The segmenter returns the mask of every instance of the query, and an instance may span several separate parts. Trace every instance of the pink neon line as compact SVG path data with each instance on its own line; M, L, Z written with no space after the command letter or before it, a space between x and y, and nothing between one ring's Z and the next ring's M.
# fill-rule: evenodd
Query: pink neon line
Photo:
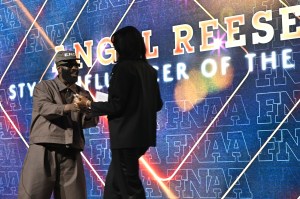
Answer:
M0 107L9 121L12 125L22 140L27 147L28 149L29 146L24 138L16 126L7 113L2 105L2 103L0 103Z
M16 56L20 50L28 35L30 31L33 27L35 22L36 22L38 18L45 6L48 0L46 0L43 4L34 20L27 32L19 46L14 55L9 64L6 68L5 72L3 73L1 78L0 81L0 85L2 84L3 78L4 78L6 74L13 62ZM2 101L0 104L0 107L9 121L12 125L13 127L16 131L24 143L27 147L28 148L29 146L24 138L14 123L11 119L2 105Z
M248 76L249 74L249 70L247 74L239 85L221 109L216 116L209 125L201 136L197 141L189 152L171 176L167 178L161 178L157 176L155 172L147 162L142 158L141 157L142 162L146 167L152 174L153 175L162 181L166 181L170 180L175 176L178 171L183 165L189 156L195 149L201 140L212 125L224 109L227 105L238 90L239 88L244 82ZM92 169L97 176L99 178L100 178L101 183L104 184L103 180L99 177L98 176L97 172L93 169ZM96 62L92 65L94 66ZM90 164L89 166L90 166L93 168ZM85 158L84 158L85 160L87 159Z
M8 67L6 69L0 80L0 86L2 82L2 81L8 70L14 60L22 45L25 41L29 33L33 26L40 14L47 2L47 0L46 0L38 13L38 14L32 24L27 33L23 39L16 52ZM14 129L15 129L19 136L22 140L28 149L30 147L22 135L19 130L9 116L2 105L2 101L0 104L0 107L3 111L9 121L12 125ZM104 182L102 178L101 178L93 167L87 159L83 153L81 153L81 154L83 158L87 163L90 167L94 173L103 185L104 185ZM68 35L75 22L74 22L71 27L67 34ZM77 15L76 20L73 21L77 21L79 15ZM86 5L88 1L89 0L87 0L85 4L83 5ZM81 9L80 13L81 13L83 9ZM54 59L54 56L53 57Z
M223 106L216 115L196 142L191 149L186 155L179 165L175 170L170 176L166 178L162 178L156 175L155 176L162 181L169 181L176 175L180 168L181 168L188 158L196 148L197 146L210 128L213 124L218 118L225 108L229 103L239 89L243 84L248 77L250 73L250 71L248 71L244 78L236 88L229 98L225 103ZM142 161L142 162L147 168L150 166L146 161Z
M0 86L2 83L3 79L13 62L16 56L21 48L27 37L34 25L34 24L38 18L43 9L46 4L48 0L46 0L42 6L33 22L27 32L18 48L15 53L9 64L6 68L6 69L3 74L0 80Z
M239 89L243 84L248 77L250 73L249 69L247 73L245 76L238 86L236 88L229 98L211 122L196 142L191 149L186 155L179 165L175 170L170 176L166 178L162 178L156 175L156 174L154 175L152 171L151 173L155 176L154 177L161 180L162 181L170 181L176 175L180 168L181 168L188 158L196 148L197 146L210 128L213 124L218 118L228 104ZM195 0L193 1L200 7L213 19L215 18L200 4L200 3ZM142 163L148 168L151 166L143 159L142 158ZM240 47L246 52L247 55L248 53L248 52L244 47ZM218 25L223 29L224 29L219 23Z

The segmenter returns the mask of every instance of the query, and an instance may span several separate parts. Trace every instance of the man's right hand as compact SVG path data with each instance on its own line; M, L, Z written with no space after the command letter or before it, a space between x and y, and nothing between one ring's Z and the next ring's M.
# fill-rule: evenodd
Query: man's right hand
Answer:
M74 103L76 103L77 104L79 108L84 109L88 109L91 105L91 99L90 101L87 97L80 95L77 94L75 98L74 99Z
M64 107L64 112L76 112L80 111L80 110L77 104L73 103L71 104L66 104Z

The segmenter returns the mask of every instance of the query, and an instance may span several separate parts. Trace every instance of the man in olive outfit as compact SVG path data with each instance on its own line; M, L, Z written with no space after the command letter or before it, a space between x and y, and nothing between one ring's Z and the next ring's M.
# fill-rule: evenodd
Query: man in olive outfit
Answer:
M98 121L98 117L89 117L88 111L84 109L80 110L77 105L73 103L75 93L84 96L91 100L90 94L82 88L76 85L78 77L78 72L79 64L74 51L61 51L56 54L55 61L58 73L58 76L52 80L43 80L35 86L33 96L33 106L32 119L30 133L30 146L24 162L19 184L19 188L18 199L49 199L53 191L54 198L59 199L63 198L70 199L86 199L86 185L84 171L80 153L84 148L84 142L83 128L89 128L97 125Z

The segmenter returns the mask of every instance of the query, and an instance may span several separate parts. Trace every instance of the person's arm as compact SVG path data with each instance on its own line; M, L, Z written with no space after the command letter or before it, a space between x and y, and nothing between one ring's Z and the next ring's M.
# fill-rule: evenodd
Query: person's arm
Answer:
M161 98L161 95L159 86L158 82L156 82L156 86L157 98L157 112L161 110L163 106L163 102ZM156 76L156 80L157 78L157 73L155 70Z
M55 103L52 95L50 94L48 86L43 82L41 82L35 86L33 94L33 108L42 116L49 120L57 118L63 116L64 113L72 111L77 111L79 110L76 106L75 104L57 104Z
M109 94L108 101L106 102L93 102L89 100L86 98L81 98L79 103L77 104L81 107L90 107L92 112L92 114L101 116L102 115L117 115L121 113L125 107L127 103L129 93L132 86L132 81L134 77L131 75L127 68L121 65L116 65L113 71L112 76L110 81Z
M157 111L160 111L162 109L163 105L163 101L162 101L159 89L159 87L156 88L158 88L158 92L157 105Z
M83 111L83 113L82 124L83 128L88 128L92 127L97 126L97 125L99 121L99 117L92 114L90 109L89 106L86 106ZM93 100L89 92L86 91L84 95L87 99L87 101L88 101L92 102ZM76 102L78 100L75 100L75 104Z
M113 72L110 83L109 92L108 102L92 102L91 105L91 109L96 112L101 114L102 115L118 115L122 113L127 104L131 89L132 89L132 83L136 77L130 74L129 67L124 65L120 64Z

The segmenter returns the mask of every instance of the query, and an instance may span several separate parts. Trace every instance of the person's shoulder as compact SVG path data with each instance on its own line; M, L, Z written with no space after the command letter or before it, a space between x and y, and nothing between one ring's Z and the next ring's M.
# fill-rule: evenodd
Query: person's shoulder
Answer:
M116 63L115 67L118 68L124 68L128 67L133 64L134 64L134 61L130 60L123 60L121 61Z
M34 87L34 90L37 91L39 90L40 91L46 92L50 90L48 89L52 90L52 89L57 87L54 80L41 80L41 81L37 83Z
M115 71L127 71L131 69L134 64L134 62L130 60L125 60L123 61L117 62L113 69Z
M147 62L140 60L123 60L125 61L118 62L115 66L115 71L122 71L122 73L128 71L126 72L133 73L140 70L145 70L151 73L155 74L157 73L156 69L155 69Z
M35 85L37 86L47 86L53 84L54 84L54 80L53 79L51 80L42 80Z
M138 66L136 67L141 66L151 66L148 62L141 60L123 60L125 61L118 62L116 65L116 66L127 67Z
M144 62L140 65L144 65L142 66L144 67L149 71L156 74L157 72L157 71L152 65L147 62Z

